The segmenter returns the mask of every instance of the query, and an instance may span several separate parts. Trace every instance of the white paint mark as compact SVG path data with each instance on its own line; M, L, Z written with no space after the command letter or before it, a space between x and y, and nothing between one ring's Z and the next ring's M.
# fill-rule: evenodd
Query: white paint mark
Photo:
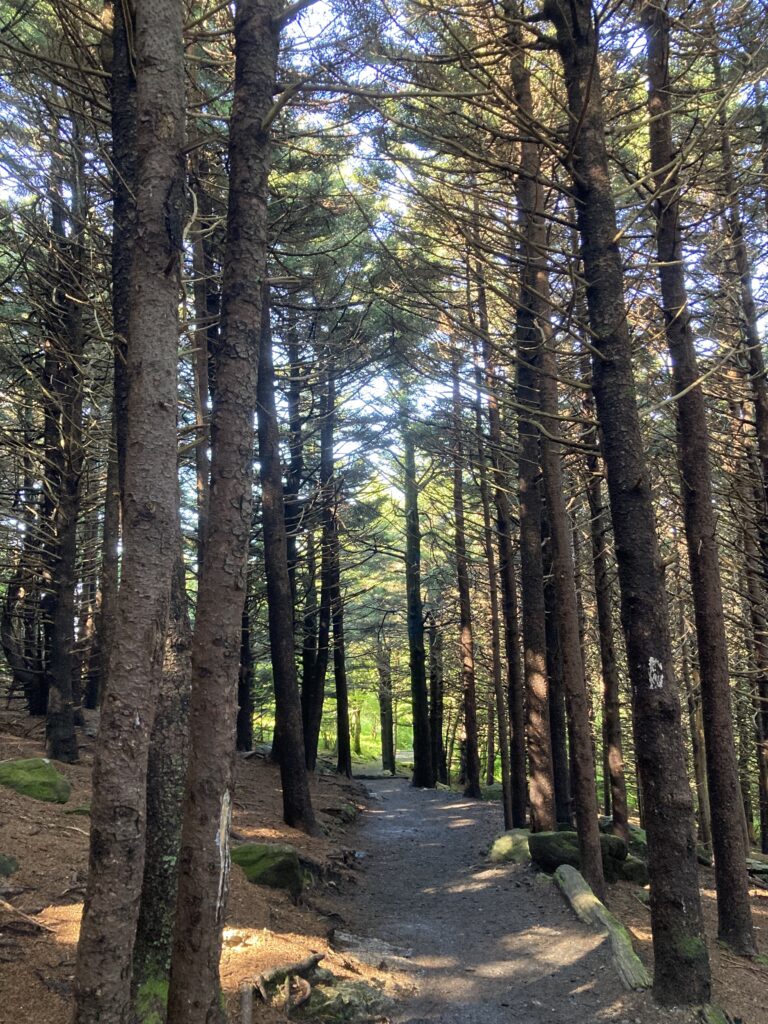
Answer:
M664 675L662 663L653 656L649 658L649 685L651 690L659 690L663 689L664 679Z
M134 723L137 728L141 725L140 717L138 712L137 711L135 717L135 721Z
M230 865L230 856L229 841L231 818L231 798L229 790L225 790L222 798L219 825L215 841L219 852L220 872L216 906L216 919L220 919L223 905Z

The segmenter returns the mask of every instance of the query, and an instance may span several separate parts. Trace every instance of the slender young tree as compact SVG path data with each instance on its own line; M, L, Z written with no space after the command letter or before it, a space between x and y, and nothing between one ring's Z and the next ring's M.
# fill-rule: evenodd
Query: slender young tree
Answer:
M463 455L460 374L460 359L457 351L452 358L453 402L453 505L455 526L454 543L455 550L460 621L460 650L464 736L463 766L464 774L463 782L465 795L477 798L481 797L477 718L475 672L475 657L472 622L471 598L466 540L463 483Z
M407 403L402 401L400 413L401 431L404 449L404 490L406 533L405 569L406 573L406 596L413 723L414 765L412 786L433 789L435 781L432 761L424 634L424 617L421 592L421 536L419 518L415 447L413 433L408 421Z
M313 834L317 831L305 764L300 697L297 678L293 622L293 602L289 571L279 433L275 395L275 381L270 318L269 290L266 283L263 288L261 337L258 372L258 447L262 493L261 505L270 645L276 703L276 733L279 737L279 759L283 796L283 815L286 824Z

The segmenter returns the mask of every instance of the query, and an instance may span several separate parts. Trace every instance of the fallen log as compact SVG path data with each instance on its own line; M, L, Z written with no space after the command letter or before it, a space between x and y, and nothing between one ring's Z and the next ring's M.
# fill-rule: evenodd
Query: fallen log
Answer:
M323 958L325 954L314 954L295 964L275 968L265 974L258 975L254 983L255 987L259 992L265 1002L269 1001L268 987L278 988L288 979L294 977L305 978L313 972Z
M623 984L629 990L640 990L650 987L651 979L645 967L640 960L634 950L629 932L596 896L580 873L570 865L561 865L554 873L555 880L579 919L597 930L606 932L610 939L613 960Z

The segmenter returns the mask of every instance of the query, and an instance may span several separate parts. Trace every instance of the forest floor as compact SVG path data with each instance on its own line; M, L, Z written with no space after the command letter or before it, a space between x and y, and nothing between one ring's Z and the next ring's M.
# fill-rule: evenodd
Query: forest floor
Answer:
M484 857L491 840L500 832L500 805L467 800L452 792L415 790L399 779L366 783L377 798L351 837L369 854L362 862L363 877L353 893L340 904L349 928L411 950L410 967L417 993L402 1004L396 1021L406 1024L587 1024L595 1021L622 1024L661 1024L691 1020L691 1011L662 1009L653 1004L648 993L626 993L621 986L604 939L579 923L552 881L529 866L491 865ZM712 872L702 868L703 898L711 949L715 1001L744 1024L765 1024L768 1020L768 966L733 957L715 943L716 921ZM631 929L639 955L652 967L648 909L633 895L638 889L625 882L610 886L609 906ZM768 952L768 891L752 890L761 951Z
M324 879L296 905L282 892L248 884L239 868L233 868L222 964L222 988L236 1022L239 984L277 966L294 963L315 952L324 954L323 965L341 977L377 984L397 999L397 1024L592 1024L682 1024L691 1014L655 1008L648 995L623 992L602 938L579 924L551 881L527 867L488 864L483 853L501 827L499 804L468 801L453 792L413 790L403 779L365 780L371 797L360 784L323 773L311 784L324 836L312 839L282 824L278 770L260 757L239 761L232 840L291 842ZM0 907L0 1024L69 1024L74 958L87 869L89 780L93 737L84 735L82 763L58 767L74 786L67 805L41 803L0 788L0 851L19 860L19 871L0 883L2 897L37 923L32 924ZM745 1024L767 1024L768 967L735 959L711 942L716 1001ZM5 711L0 714L0 759L42 755L42 724ZM648 912L626 884L611 887L610 906L631 927L640 956L650 957ZM374 954L341 950L341 930L392 944L395 949L373 946ZM768 951L768 893L755 893L755 910L762 952ZM711 932L715 926L711 872L703 875L705 907ZM255 1018L264 1024L285 1021L285 1013L260 1007ZM350 804L369 807L355 825L345 821Z

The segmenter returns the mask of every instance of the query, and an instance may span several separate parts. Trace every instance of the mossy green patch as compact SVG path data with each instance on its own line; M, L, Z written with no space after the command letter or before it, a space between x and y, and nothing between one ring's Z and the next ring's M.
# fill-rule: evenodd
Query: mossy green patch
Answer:
M42 801L64 804L68 800L71 792L71 786L68 780L58 772L51 762L46 759L34 758L32 759L20 759L0 762L0 785L4 785L25 796Z
M616 870L617 879L630 882L642 886L648 885L650 880L647 865L643 860L630 854L624 861L618 862Z
M503 788L501 783L494 783L492 784L481 787L481 800L488 801L502 800L503 796Z
M696 962L706 955L706 946L704 940L697 936L682 935L677 942L677 947L680 954L683 958L691 962Z
M530 860L530 853L528 843L530 832L526 829L512 829L501 834L493 841L488 854L489 860L494 863L525 863Z
M65 809L64 813L68 815L86 816L90 816L91 812L90 805L85 804L77 807Z
M232 861L242 868L249 882L289 891L294 899L298 899L304 887L304 874L295 848L287 844L248 843L234 847L231 852Z
M566 864L577 869L581 866L577 834L574 832L560 831L532 833L528 840L531 857L534 863L545 871L552 873L561 865ZM627 859L627 846L621 838L611 835L600 834L600 843L604 870L608 881L614 880L618 875L617 864Z
M142 983L136 995L135 1006L137 1024L164 1024L166 1017L166 1012L168 996L168 978L149 978Z

